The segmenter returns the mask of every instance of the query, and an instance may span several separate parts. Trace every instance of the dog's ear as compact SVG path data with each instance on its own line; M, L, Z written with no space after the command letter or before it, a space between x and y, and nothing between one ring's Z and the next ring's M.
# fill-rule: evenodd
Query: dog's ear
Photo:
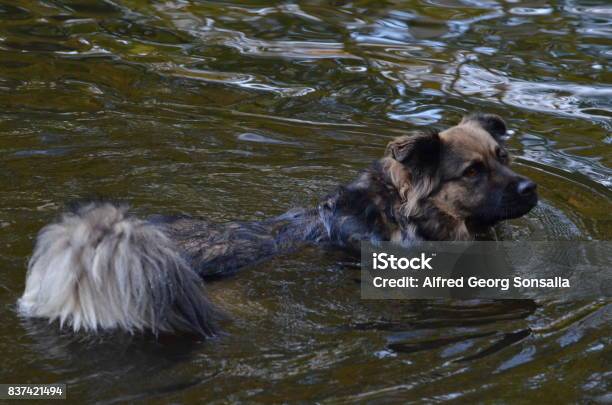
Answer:
M422 173L437 168L440 159L441 147L441 141L437 132L423 133L421 131L411 135L401 136L388 143L385 153L385 157L390 157L410 168L412 172Z
M503 141L503 137L507 131L506 125L502 118L494 114L476 113L464 117L460 124L473 123L479 126L483 129L489 133L499 142Z

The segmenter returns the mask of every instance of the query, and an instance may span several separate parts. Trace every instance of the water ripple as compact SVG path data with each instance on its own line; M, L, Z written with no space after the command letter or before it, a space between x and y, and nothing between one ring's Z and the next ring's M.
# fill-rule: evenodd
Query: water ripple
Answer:
M531 396L559 402L609 402L610 304L605 300L582 303L541 301L397 302L360 300L354 261L340 253L310 249L258 265L235 277L208 284L211 296L234 316L219 339L199 342L176 337L110 336L83 337L61 332L43 322L21 320L11 309L23 288L24 268L36 232L53 218L67 200L102 195L131 203L140 214L187 213L217 221L262 219L295 206L309 206L382 155L388 139L422 127L445 128L476 109L503 115L509 127L508 147L516 157L513 168L537 181L542 202L527 216L503 224L494 231L500 239L541 240L610 239L612 92L610 78L612 7L605 0L576 1L437 0L325 2L260 0L256 2L171 0L152 2L126 0L76 1L0 1L0 247L0 285L4 310L0 316L3 381L68 382L71 399L81 402L150 399L165 402L415 402L494 402L502 392L507 403Z

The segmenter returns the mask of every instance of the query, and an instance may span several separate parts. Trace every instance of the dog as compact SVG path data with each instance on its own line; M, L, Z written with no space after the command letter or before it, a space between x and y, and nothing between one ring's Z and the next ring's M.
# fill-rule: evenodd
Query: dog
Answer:
M503 220L519 217L527 213L538 203L536 183L510 170L510 160L503 141L507 126L498 115L478 113L464 117L459 124L440 132L417 132L394 139L387 146L383 157L375 162L348 185L342 186L322 200L317 207L293 209L277 217L262 221L216 224L200 218L156 216L141 220L129 214L127 207L104 202L83 204L64 214L58 222L45 226L38 234L33 254L29 261L25 290L18 302L19 312L27 317L44 318L69 326L75 331L94 332L108 330L162 333L186 332L208 337L217 335L222 314L208 299L204 291L203 280L210 277L223 276L277 254L294 251L307 244L322 245L357 251L362 241L391 241L406 245L422 240L472 240L477 233Z

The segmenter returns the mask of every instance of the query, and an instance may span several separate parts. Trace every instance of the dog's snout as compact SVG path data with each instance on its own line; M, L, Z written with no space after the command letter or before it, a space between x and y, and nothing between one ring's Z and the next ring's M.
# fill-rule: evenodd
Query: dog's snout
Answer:
M518 182L517 189L517 191L519 195L524 196L532 194L536 191L537 186L536 183L530 180L526 179L523 179Z

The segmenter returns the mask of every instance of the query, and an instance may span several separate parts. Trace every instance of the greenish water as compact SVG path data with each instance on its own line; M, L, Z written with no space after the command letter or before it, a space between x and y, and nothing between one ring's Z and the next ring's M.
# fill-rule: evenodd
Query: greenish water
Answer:
M367 302L359 299L358 269L344 255L312 249L272 261L210 285L211 294L234 318L224 327L228 335L206 342L104 336L94 340L57 331L57 327L20 319L12 307L24 286L25 264L38 229L56 216L66 200L100 195L130 202L139 214L186 212L219 221L264 218L297 206L308 205L380 156L387 140L410 129L454 125L464 113L480 110L503 115L514 133L509 141L517 170L539 182L541 202L527 217L505 224L498 233L507 240L609 239L612 234L612 73L612 7L608 1L481 0L242 2L0 0L0 323L1 383L67 383L70 401L223 402L229 401L432 402L612 402L611 302Z

